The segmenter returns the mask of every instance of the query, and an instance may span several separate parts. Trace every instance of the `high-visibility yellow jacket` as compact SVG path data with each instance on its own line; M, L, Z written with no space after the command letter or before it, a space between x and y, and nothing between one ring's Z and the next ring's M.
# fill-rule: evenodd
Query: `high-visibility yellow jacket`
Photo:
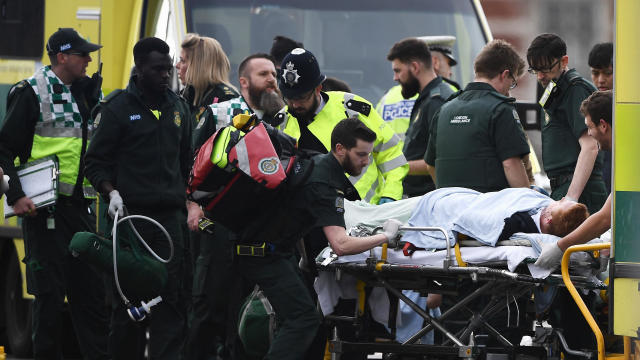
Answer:
M403 141L410 124L410 116L418 94L406 100L401 93L401 85L396 85L388 90L378 103L375 110L380 114L385 123L389 125Z
M334 91L325 93L329 97L325 105L308 126L309 131L324 145L326 151L330 151L331 145L331 133L336 124L346 117L356 116L368 127L376 133L377 137L375 141L370 163L359 176L349 178L363 200L376 204L381 197L386 197L398 200L403 195L402 182L409 170L409 166L402 152L402 142L395 134L392 128L387 125L373 108L370 102L359 96L343 92ZM301 137L301 130L297 119L289 114L287 119L279 126L285 133L297 139Z

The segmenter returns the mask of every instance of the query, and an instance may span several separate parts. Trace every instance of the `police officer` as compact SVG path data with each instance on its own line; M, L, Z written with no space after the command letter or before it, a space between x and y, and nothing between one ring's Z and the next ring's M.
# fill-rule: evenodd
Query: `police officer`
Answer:
M75 332L84 358L108 359L107 346L108 320L102 279L99 274L72 256L67 249L73 234L82 231L95 231L95 216L88 206L95 197L95 191L85 179L82 159L93 127L89 122L91 108L99 101L101 81L99 73L90 78L86 77L86 69L91 59L90 53L100 49L100 45L90 43L71 28L60 28L47 40L46 49L52 65L39 68L33 76L16 84L10 91L7 102L7 112L0 134L0 164L10 177L10 189L6 192L8 204L12 206L16 214L24 217L22 223L26 254L25 258L28 292L36 296L33 305L33 342L35 359L62 359L63 313L65 295L68 300ZM36 209L35 203L23 192L13 160L19 157L21 164L56 155L59 166L58 198L54 206Z
M167 264L168 280L160 294L162 301L154 307L149 320L149 357L156 359L180 359L185 334L188 297L185 290L185 271L183 228L185 223L186 183L191 167L191 126L189 106L174 93L169 87L172 64L168 45L159 38L144 38L136 43L133 50L135 67L127 89L113 91L94 111L97 128L86 155L86 173L90 181L109 201L109 214L122 216L125 203L129 214L140 214L151 218L162 224L172 238L173 246L173 259ZM144 353L145 328L132 321L127 314L127 310L112 286L113 294L110 340L113 359L129 359ZM164 234L149 222L133 221L136 229L153 250L166 260L170 253L170 247ZM130 298L133 303L150 300Z
M341 92L321 92L321 85L326 77L321 73L315 56L307 50L298 47L284 58L281 68L281 74L278 79L280 89L288 104L288 111L290 115L280 127L288 134L298 139L300 148L326 153L330 148L330 134L336 124L345 114L349 117L357 117L377 134L371 163L360 176L350 178L363 200L376 204L400 199L402 195L402 181L409 167L401 149L402 144L400 140L373 109L371 103L357 95Z
M509 90L515 87L524 69L524 63L510 44L501 40L494 40L486 45L476 58L474 64L475 80L446 103L435 116L425 160L438 188L455 186L471 188L481 192L497 191L509 187L529 187L529 182L521 158L529 153L529 148L514 105L515 99L509 97Z
M292 255L294 244L313 227L320 227L326 235L333 250L337 255L356 254L395 239L400 225L399 221L389 220L383 226L383 233L361 238L346 235L344 219L344 198L354 200L358 198L357 192L344 173L355 177L366 169L377 137L376 133L355 117L337 122L330 136L331 152L319 155L306 162L299 163L293 176L308 177L300 187L290 188L277 204L266 204L264 215L251 221L246 232L240 236L242 245L238 246L239 269L243 275L256 282L264 292L277 314L279 327L265 359L306 359L305 351L312 341L319 325L319 315L301 277L297 264ZM311 171L307 176L305 171Z
M410 197L415 196L420 196L434 189L435 185L429 175L424 158L429 137L430 122L433 116L437 111L453 93L449 85L443 82L442 78L436 75L432 66L432 56L427 45L422 41L415 38L407 38L393 45L386 59L392 62L392 67L394 74L394 80L398 82L402 88L403 96L410 97L419 92L419 95L411 112L409 128L405 140L403 151L410 165L409 173L403 182L404 194Z
M552 198L558 200L564 197L573 201L578 201L586 205L592 214L600 209L606 200L607 194L602 177L602 156L598 154L598 142L588 135L584 119L579 110L581 102L597 89L578 74L575 69L569 69L565 42L555 34L541 34L533 40L527 51L527 58L529 65L529 72L535 76L545 91L539 102L543 108L542 115L542 152L544 169L550 180Z
M403 96L401 85L396 85L387 91L379 101L376 106L376 110L387 124L391 126L400 138L404 139L407 131L410 125L410 115L416 99L418 98L418 93L408 98ZM423 36L418 38L426 43L429 47L431 58L432 67L436 75L442 78L442 80L448 84L453 92L459 91L460 87L457 83L451 80L452 74L451 68L457 64L452 51L456 38L453 36Z

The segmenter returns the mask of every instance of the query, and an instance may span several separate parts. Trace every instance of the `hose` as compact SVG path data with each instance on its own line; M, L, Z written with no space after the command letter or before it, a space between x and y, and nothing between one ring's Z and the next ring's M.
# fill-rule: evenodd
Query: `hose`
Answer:
M116 211L112 231L113 268L116 287L120 296L127 307L131 306L131 303L125 295L122 290L119 282L117 266L117 258L116 254L117 248L117 228L118 224L124 221L128 221L133 231L138 239L154 258L163 263L169 263L173 257L174 253L174 246L171 237L164 227L157 221L149 217L141 215L128 215L119 219L118 218L119 214ZM141 219L149 221L158 227L166 237L169 243L170 249L170 253L168 258L164 259L154 252L138 232L130 219Z

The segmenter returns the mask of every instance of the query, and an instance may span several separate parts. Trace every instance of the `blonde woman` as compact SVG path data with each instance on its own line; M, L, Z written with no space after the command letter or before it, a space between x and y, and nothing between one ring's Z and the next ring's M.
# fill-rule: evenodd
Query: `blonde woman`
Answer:
M219 42L213 38L201 36L194 33L188 33L181 44L180 58L176 66L180 80L185 87L181 94L191 107L195 122L204 111L207 105L228 100L239 96L236 90L229 82L230 63Z
M189 246L191 251L194 270L192 297L191 322L186 341L186 350L185 358L189 360L207 359L222 355L226 334L227 311L229 298L224 289L232 287L225 279L231 279L230 269L231 257L228 231L217 225L213 235L197 231L198 220L204 217L204 213L197 204L189 202L188 221L191 229ZM208 105L229 100L239 96L236 90L229 82L230 63L218 40L189 32L185 37L181 45L180 57L176 67L180 81L185 85L182 96L190 106L195 127L201 115Z

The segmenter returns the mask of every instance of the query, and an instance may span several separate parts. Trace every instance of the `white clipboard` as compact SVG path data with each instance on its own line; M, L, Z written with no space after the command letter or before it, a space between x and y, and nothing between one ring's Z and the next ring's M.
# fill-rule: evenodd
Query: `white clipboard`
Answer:
M57 198L59 166L56 156L49 156L23 165L17 168L17 172L24 194L32 200L36 208L40 208L55 204ZM7 196L4 196L4 208L5 218L10 217L15 215L13 208L7 204Z

